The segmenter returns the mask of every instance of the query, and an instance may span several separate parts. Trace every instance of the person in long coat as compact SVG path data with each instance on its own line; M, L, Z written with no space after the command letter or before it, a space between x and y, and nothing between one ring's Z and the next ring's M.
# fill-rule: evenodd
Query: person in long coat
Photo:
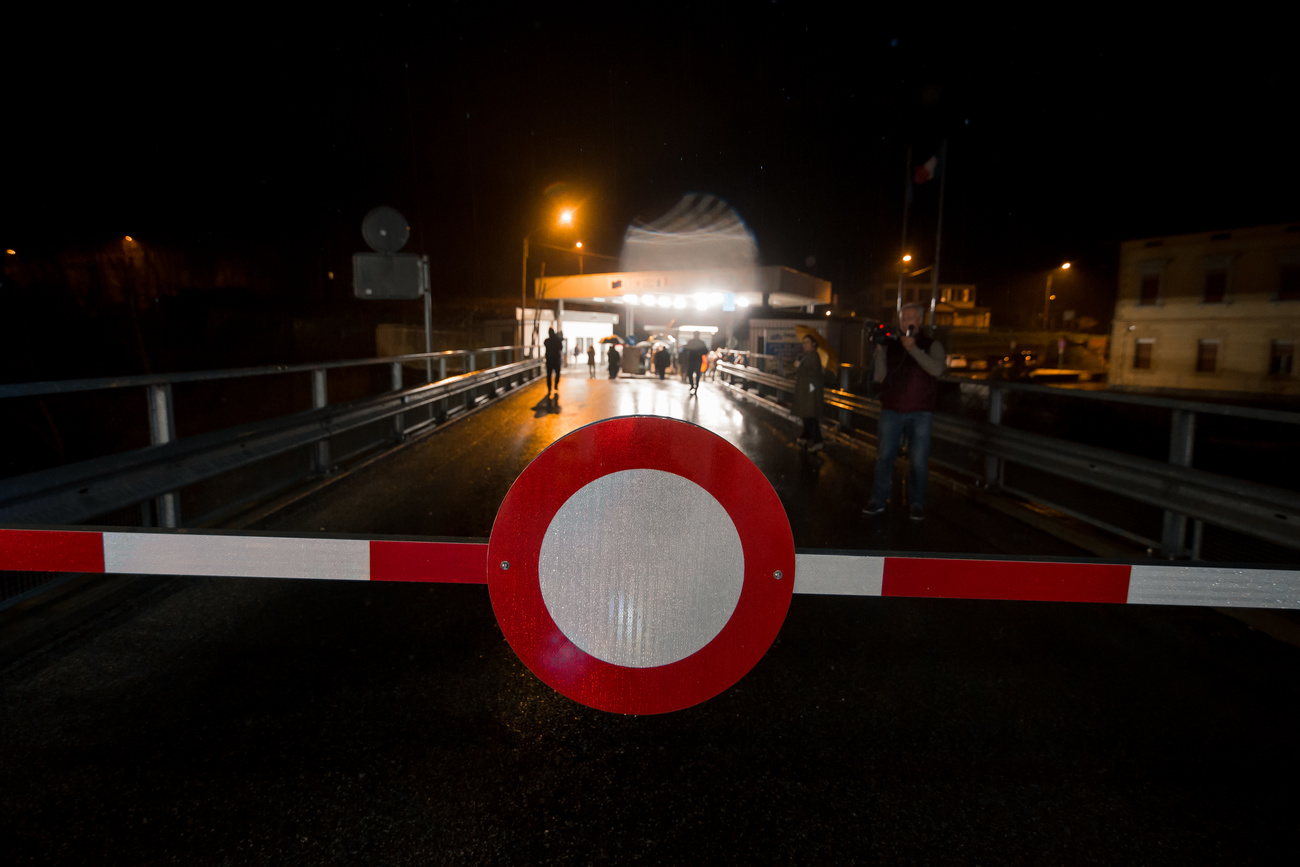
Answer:
M802 343L802 354L799 360L795 378L795 390L792 406L793 414L803 419L803 434L796 441L799 445L807 448L809 452L817 452L824 448L820 424L824 409L824 393L823 370L816 342L811 336L804 336Z
M621 361L621 357L615 345L611 344L607 354L608 362L609 378L613 379L618 377Z

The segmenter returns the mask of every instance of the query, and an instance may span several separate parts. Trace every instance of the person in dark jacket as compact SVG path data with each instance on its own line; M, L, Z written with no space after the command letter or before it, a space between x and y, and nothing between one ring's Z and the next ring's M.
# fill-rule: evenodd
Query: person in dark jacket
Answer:
M910 467L909 482L910 518L915 521L924 521L928 475L928 463L933 417L937 395L937 378L945 369L945 352L939 341L923 332L923 307L917 303L902 306L899 317L900 339L878 344L875 351L874 380L883 384L880 396L881 408L878 432L878 452L872 496L862 513L876 516L883 512L892 487L893 465L905 436Z
M664 380L666 372L671 362L671 355L666 346L661 345L655 352L653 358L654 366L660 380Z
M608 362L609 378L614 380L618 376L621 363L621 356L615 345L611 344L608 353Z
M548 337L543 342L545 353L545 361L548 392L548 398L553 390L558 390L563 354L563 336L557 334L553 327L548 329Z
M796 443L807 448L810 453L822 450L824 446L820 426L824 404L824 393L823 370L815 339L806 335L802 341L802 352L796 372L792 412L803 419L803 433Z

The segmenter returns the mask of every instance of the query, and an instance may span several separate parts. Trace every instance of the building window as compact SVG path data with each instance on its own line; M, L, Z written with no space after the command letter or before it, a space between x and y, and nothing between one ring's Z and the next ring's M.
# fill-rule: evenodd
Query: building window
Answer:
M1270 375L1288 376L1293 374L1294 341L1281 341L1275 340L1271 341L1269 371Z
M1217 355L1219 340L1198 340L1196 367L1196 372L1209 373L1216 372Z
M1213 303L1223 303L1227 295L1228 272L1226 268L1218 267L1211 267L1206 269L1204 279L1204 287L1203 302L1208 304Z
M1151 369L1152 365L1152 357L1154 342L1154 338L1142 338L1137 340L1135 347L1133 369Z
M1159 297L1161 279L1161 275L1157 273L1148 273L1141 275L1138 302L1141 305L1152 305L1156 304Z
M1285 301L1300 301L1300 262L1284 262L1280 268L1278 294L1278 300Z

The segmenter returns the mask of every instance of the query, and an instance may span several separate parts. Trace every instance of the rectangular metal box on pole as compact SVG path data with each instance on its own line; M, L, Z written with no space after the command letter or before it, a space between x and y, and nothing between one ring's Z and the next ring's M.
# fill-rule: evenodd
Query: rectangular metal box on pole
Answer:
M362 299L403 300L414 300L420 297L425 288L425 282L419 255L412 253L354 253L353 258L354 295Z

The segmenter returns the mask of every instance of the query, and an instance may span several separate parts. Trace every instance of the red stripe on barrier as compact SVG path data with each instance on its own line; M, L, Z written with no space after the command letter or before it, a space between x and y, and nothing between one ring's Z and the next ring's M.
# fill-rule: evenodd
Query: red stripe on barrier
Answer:
M1123 603L1127 601L1130 572L1130 565L954 560L889 557L885 561L882 596L893 596L1015 600Z
M102 534L97 532L33 530L0 530L0 570L15 571L81 572L104 573L104 560Z
M487 543L448 543L401 541L370 541L370 581L387 581L459 583L487 584Z

